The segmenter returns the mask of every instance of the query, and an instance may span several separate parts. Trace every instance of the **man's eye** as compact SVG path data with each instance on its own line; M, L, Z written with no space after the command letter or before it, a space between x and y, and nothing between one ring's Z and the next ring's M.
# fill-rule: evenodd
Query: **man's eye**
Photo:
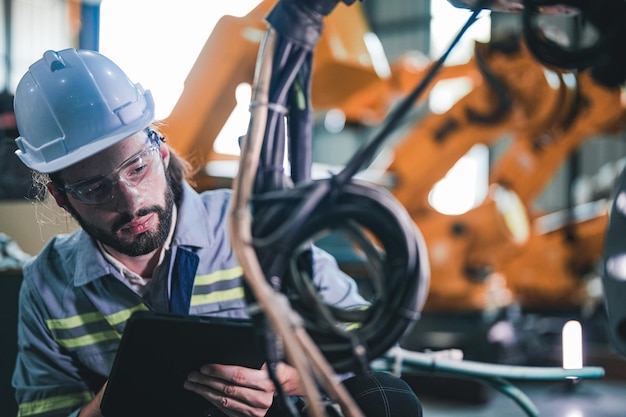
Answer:
M134 170L134 172L138 173L142 172L147 168L148 164L146 163L142 163L141 165L136 167Z
M87 187L83 187L83 188L78 190L79 194L90 197L98 196L107 192L108 188L105 182L98 182L100 183L93 184Z
M130 167L131 168L128 172L128 176L131 177L138 175L144 172L147 168L148 164L142 161L139 161L139 163Z

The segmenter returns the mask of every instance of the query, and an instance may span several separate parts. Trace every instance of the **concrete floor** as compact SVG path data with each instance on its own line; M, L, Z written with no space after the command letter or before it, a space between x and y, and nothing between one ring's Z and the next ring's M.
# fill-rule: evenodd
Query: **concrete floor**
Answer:
M604 346L589 349L585 366L604 368L605 376L598 379L582 379L575 383L564 381L522 381L508 380L531 401L538 413L532 414L526 411L510 397L475 380L425 375L402 375L413 388L422 402L424 410L424 417L610 417L626 417L626 357L615 352L612 348ZM539 366L558 366L556 362L539 364Z
M525 382L516 385L531 399L538 410L541 417L626 417L626 382L614 380L586 380L581 382L573 389L566 388L564 384L553 382ZM421 396L424 412L424 417L528 417L529 415L511 399L500 393L493 392L484 404L472 404L427 396Z
M496 350L484 342L492 325L467 315L432 315L419 322L414 331L404 342L406 348L421 352L426 347L431 346L443 332L469 355L467 359L488 362L496 357L495 351L505 360L512 359L511 364L530 366L561 366L560 331L564 322L572 317L580 320L585 331L585 366L602 367L606 375L599 379L584 379L575 384L568 384L564 381L510 381L528 397L538 412L538 417L626 417L626 357L616 352L609 342L605 330L605 320L601 312L590 317L577 317L572 311L561 314L536 315L528 314L529 319L514 329L521 343L510 350ZM474 380L426 375L403 375L422 401L425 417L530 417L535 415L527 412L510 397ZM435 351L446 346L435 346Z

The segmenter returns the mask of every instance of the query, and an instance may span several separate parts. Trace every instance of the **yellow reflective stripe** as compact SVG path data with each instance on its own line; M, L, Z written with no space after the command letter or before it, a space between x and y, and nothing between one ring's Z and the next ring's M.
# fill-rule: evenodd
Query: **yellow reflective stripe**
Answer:
M52 330L70 330L87 324L105 320L109 325L114 326L127 320L135 311L142 310L146 310L149 308L144 304L139 304L133 307L105 316L98 312L93 312L81 315L78 315L62 319L51 319L47 321L48 327ZM56 337L55 340L62 346L66 348L74 348L87 346L105 341L121 339L121 334L114 330L107 330L75 337L64 338Z
M117 340L121 339L121 334L112 329L107 331L99 332L91 334L84 335L79 337L62 339L56 339L57 342L62 346L66 348L73 348L82 347L93 344L99 343L104 341L113 340Z
M217 271L210 274L203 275L199 275L195 277L195 285L208 285L213 284L220 281L224 281L234 279L243 275L243 267L236 267L230 269Z
M147 311L148 307L144 304L138 304L138 305L118 312L110 315L104 316L107 322L112 325L116 325L122 322L127 321L134 312L139 311Z
M77 327L104 319L104 316L99 312L93 312L85 314L74 316L62 319L51 319L47 320L47 325L50 330L59 330L69 329Z
M361 328L362 326L362 324L361 323L353 322L351 323L344 323L343 325L345 326L344 330L349 331L355 330Z
M41 414L60 409L68 408L84 404L91 400L94 396L89 392L84 390L84 392L59 396L23 403L19 405L18 413L18 417L32 416L33 415Z
M208 294L201 294L193 295L191 301L191 306L195 306L205 304L209 304L228 301L244 298L244 290L241 286L237 288L220 291L215 291Z
M355 330L361 328L363 323L359 322L343 322L344 330L349 331ZM354 309L356 310L363 311L367 310L371 306L360 306L356 308Z
M99 312L93 312L69 317L61 319L51 319L47 320L47 325L50 330L67 330L82 326L83 325L99 321L104 319L109 323L113 325L118 324L128 319L133 312L140 310L147 310L148 308L143 303L138 305L106 316Z

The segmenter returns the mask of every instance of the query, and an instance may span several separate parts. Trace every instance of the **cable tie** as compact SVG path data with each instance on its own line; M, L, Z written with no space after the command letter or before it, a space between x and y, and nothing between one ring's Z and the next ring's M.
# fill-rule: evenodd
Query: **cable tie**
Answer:
M256 101L252 101L249 106L249 110L253 110L254 108L261 107L266 107L270 110L279 113L283 115L287 115L288 113L288 108L278 103L262 102Z

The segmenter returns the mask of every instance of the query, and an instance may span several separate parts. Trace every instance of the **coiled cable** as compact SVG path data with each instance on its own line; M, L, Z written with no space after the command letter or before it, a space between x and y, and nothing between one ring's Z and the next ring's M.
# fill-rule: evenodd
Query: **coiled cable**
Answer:
M286 294L293 307L303 318L305 327L336 372L362 371L368 363L394 345L411 324L416 320L426 297L429 274L424 243L415 225L406 212L386 190L353 181L339 188L331 179L312 182L275 193L271 192L255 197L253 204L255 215L253 226L254 244L267 277L283 277L281 290ZM375 291L369 307L364 309L340 309L324 303L318 296L319 290L312 285L310 266L311 242L318 235L337 230L363 250L368 265L370 285Z

